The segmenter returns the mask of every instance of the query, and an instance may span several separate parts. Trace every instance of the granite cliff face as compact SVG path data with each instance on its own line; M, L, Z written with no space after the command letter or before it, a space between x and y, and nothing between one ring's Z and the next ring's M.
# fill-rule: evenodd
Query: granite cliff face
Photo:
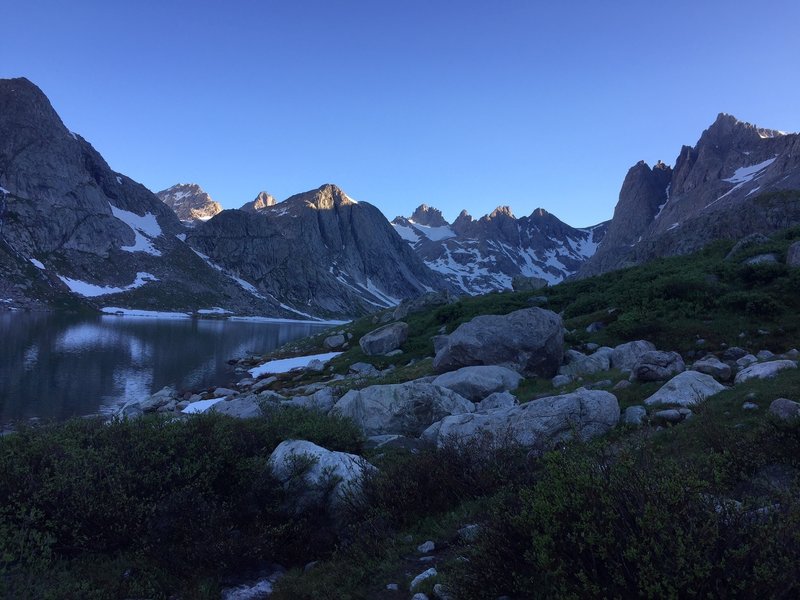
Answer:
M198 184L178 184L156 193L156 196L172 209L183 223L190 226L194 225L198 221L206 221L223 210L221 205L214 201Z
M431 272L399 237L379 210L370 204L354 201L336 186L328 184L314 190L293 196L284 201L253 212L238 210L224 211L189 234L187 242L216 263L254 283L259 290L308 313L328 316L361 314L394 305L404 299L437 289L449 289L448 284L435 273Z
M595 256L581 268L579 276L587 276L643 262L656 257L689 253L719 238L739 238L754 232L767 233L800 223L800 135L761 128L738 120L731 115L720 114L712 125L704 131L695 147L683 146L672 169L660 163L651 169L642 162L633 167L626 178L605 241Z
M605 233L606 223L584 229L572 228L542 209L537 209L529 216L516 219L508 206L499 207L490 214L476 220L463 210L451 226L438 210L422 204L410 217L396 217L392 223L397 231L432 270L439 272L461 291L472 294L511 289L513 278L518 276L542 278L550 283L555 283L574 273L595 252Z
M253 295L244 286L197 255L183 240L186 231L172 210L142 185L112 170L88 142L66 128L43 93L26 78L0 80L0 282L0 297L7 306L32 307L88 305L160 310L195 310L219 306L243 312L289 316L293 314L275 301Z

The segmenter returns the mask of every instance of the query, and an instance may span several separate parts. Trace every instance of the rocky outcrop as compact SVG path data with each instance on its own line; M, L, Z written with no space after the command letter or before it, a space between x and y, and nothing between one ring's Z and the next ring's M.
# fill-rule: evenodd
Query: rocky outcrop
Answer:
M666 404L672 404L686 407L701 403L707 398L725 390L726 388L709 375L694 371L684 371L671 379L656 392L645 400L645 405Z
M485 413L473 413L449 416L434 424L423 433L422 438L441 446L453 438L460 439L473 437L487 431L498 439L511 441L540 450L545 450L574 437L584 440L606 433L619 422L620 410L616 397L609 392L581 389L570 394L534 400L519 406L490 410Z
M411 437L417 437L430 425L448 415L475 411L474 404L451 390L427 383L411 382L400 384L371 386L360 390L351 390L335 404L332 412L352 419L367 436L395 434Z
M501 366L470 366L440 375L433 380L433 384L450 389L473 402L480 402L495 392L507 392L517 388L523 377L517 372Z
M651 169L643 162L634 166L626 177L614 215L601 249L580 268L579 277L588 276L647 261L655 257L685 254L696 250L718 238L736 239L755 233L767 233L800 224L800 136L762 128L739 121L730 115L720 114L712 125L703 133L695 146L682 148L673 169L659 164Z
M472 294L511 289L520 290L536 289L549 283L555 283L574 273L595 252L605 233L606 223L583 229L570 227L542 209L537 209L529 216L517 219L508 207L499 207L489 214L476 220L463 211L451 225L446 221L439 210L422 205L409 217L397 217L392 222L397 232L432 269L440 273L459 289Z
M172 209L181 221L192 226L197 221L205 221L211 218L223 210L221 205L214 201L198 184L178 184L156 193L156 196Z
M405 322L395 322L371 331L360 338L359 345L363 353L369 356L382 355L400 348L401 345L407 340L409 327Z
M438 349L432 365L436 372L441 373L473 365L497 365L509 368L525 376L554 377L562 360L564 327L560 315L540 308L530 308L516 311L506 315L483 315L461 325L451 334L437 341Z
M328 317L350 317L397 305L402 301L435 289L449 289L449 285L426 267L407 245L399 238L383 215L372 205L352 200L338 187L328 184L314 190L293 196L286 200L253 213L242 211L224 211L208 222L199 225L188 235L187 242L215 263L253 283L257 293L278 299L300 311Z

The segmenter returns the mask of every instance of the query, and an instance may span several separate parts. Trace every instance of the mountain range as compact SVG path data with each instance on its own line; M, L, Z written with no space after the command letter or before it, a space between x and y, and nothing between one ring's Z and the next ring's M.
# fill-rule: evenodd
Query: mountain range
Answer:
M89 307L113 312L124 309L235 313L288 318L344 318L371 312L430 291L473 294L509 289L514 285L556 283L570 276L584 277L663 256L690 252L712 240L774 230L800 223L800 136L756 127L722 113L693 147L683 146L673 168L660 162L652 167L640 161L626 175L612 220L589 228L574 229L540 207L519 219L504 205L477 220L464 211L450 224L437 209L422 204L408 217L396 217L391 223L372 204L357 202L332 183L279 201L264 191L238 209L225 210L196 184L178 184L155 194L121 173L114 172L86 140L66 128L43 93L27 79L0 79L0 307L16 308Z

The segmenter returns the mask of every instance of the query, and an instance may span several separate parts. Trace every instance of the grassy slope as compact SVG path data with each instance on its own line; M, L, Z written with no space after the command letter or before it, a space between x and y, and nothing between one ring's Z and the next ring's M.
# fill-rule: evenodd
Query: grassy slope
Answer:
M280 489L262 477L264 459L281 439L304 436L335 449L362 451L359 438L347 428L301 412L267 423L236 423L220 417L170 424L157 419L120 425L116 435L101 435L95 427L71 423L0 440L0 584L41 597L114 597L119 594L145 594L149 597L214 597L224 577L242 567L232 557L248 546L247 565L271 560L298 567L313 559L323 560L310 572L293 571L279 587L276 598L386 598L385 583L405 584L428 566L418 561L413 547L426 539L437 539L436 562L443 580L460 587L462 597L481 597L480 589L527 598L532 588L549 591L551 596L621 595L646 584L654 595L683 595L711 576L704 561L722 560L733 569L747 568L735 557L749 553L740 540L756 538L767 530L732 529L712 507L695 503L702 496L687 489L750 502L758 470L775 463L789 469L800 468L796 428L776 426L763 416L770 401L779 395L800 400L800 374L791 372L769 381L749 382L712 399L684 424L668 429L618 430L604 440L541 460L520 449L490 439L412 454L394 451L364 453L381 471L366 483L365 501L353 504L349 528L293 516ZM725 345L782 352L800 344L800 272L779 265L745 266L742 259L769 250L783 257L790 242L800 237L800 230L792 230L727 262L723 259L733 244L720 242L693 256L659 260L647 265L529 293L505 293L469 298L408 317L410 336L399 357L364 357L356 343L331 364L341 374L355 361L397 368L383 383L412 379L431 373L432 337L482 314L504 314L536 303L563 313L572 347L588 342L610 345L641 338L686 354L721 350ZM579 515L592 514L595 485L609 498L635 498L638 504L621 504L655 523L678 521L672 539L704 551L685 560L699 564L696 578L677 579L665 572L645 574ZM790 511L774 525L788 536L755 565L786 589L797 558L795 514ZM624 476L597 483L598 456L634 457L638 471L664 487L630 487L639 479L625 475L626 459L611 460ZM571 560L575 546L560 547L555 539L576 539L620 570L601 574ZM455 530L467 522L482 522L485 532L471 551L460 544ZM323 351L323 334L282 348L275 357ZM658 386L635 384L618 394L622 407L640 402ZM553 392L548 381L527 380L518 392L522 402ZM335 329L352 333L355 340L378 325L372 316ZM695 530L738 555L719 557L692 537ZM140 463L123 459L134 431L138 446L152 449ZM637 530L675 556L684 556L654 529ZM650 548L636 546L636 565L665 559ZM565 587L560 572L585 575L584 588ZM567 495L557 473L574 473L575 492ZM320 374L276 382L276 387L314 382ZM684 508L652 500L680 492ZM252 519L244 531L234 513L243 509ZM92 527L92 516L109 510L101 528ZM162 548L165 527L180 540ZM768 560L784 569L783 579L764 566ZM740 409L745 397L759 405L757 412ZM599 320L606 328L588 334L585 326ZM126 518L125 505L145 507ZM186 511L200 511L200 522L185 517ZM593 378L623 379L623 374L614 372ZM689 489L675 473L698 485ZM124 489L124 503L113 495ZM466 552L471 562L456 560Z

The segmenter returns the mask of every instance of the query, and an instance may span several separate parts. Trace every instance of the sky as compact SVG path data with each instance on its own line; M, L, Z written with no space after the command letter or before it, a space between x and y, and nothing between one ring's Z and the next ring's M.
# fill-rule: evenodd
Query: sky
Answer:
M113 168L157 191L178 183L197 183L226 208L237 208L265 189L279 199L334 182L351 197L374 204L390 219L424 203L439 208L451 222L463 208L477 217L506 204L520 217L541 207L573 226L587 226L611 218L626 171L638 161L674 163L682 145L693 145L721 111L764 127L800 132L800 3L795 0L620 1L402 1L140 0L136 2L4 0L0 38L0 77L26 76L45 92L66 125L92 143Z

